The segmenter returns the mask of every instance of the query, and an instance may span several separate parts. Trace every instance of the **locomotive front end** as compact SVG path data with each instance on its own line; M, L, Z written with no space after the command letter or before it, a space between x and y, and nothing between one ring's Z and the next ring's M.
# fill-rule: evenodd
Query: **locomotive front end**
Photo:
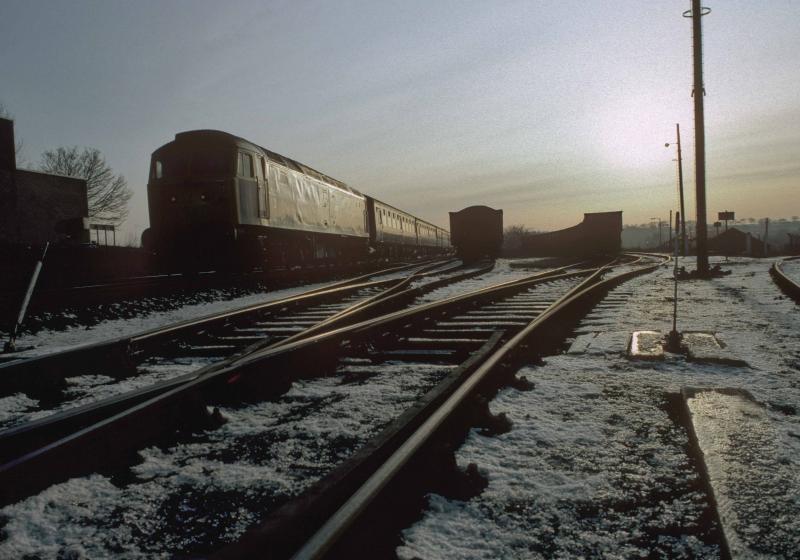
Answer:
M213 269L235 265L235 251L229 250L236 240L236 200L235 195L236 145L215 133L177 134L175 140L155 151L152 156L148 186L148 200L150 227L143 235L143 245L155 253L161 268L165 270L192 270Z

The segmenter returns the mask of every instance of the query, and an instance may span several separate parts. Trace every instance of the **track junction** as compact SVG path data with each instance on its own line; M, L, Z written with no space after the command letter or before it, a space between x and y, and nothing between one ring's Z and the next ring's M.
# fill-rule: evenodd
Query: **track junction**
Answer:
M0 434L10 443L2 448L24 450L3 457L4 514L12 517L33 500L51 501L63 492L88 496L116 496L119 504L99 506L102 514L88 525L120 532L119 541L100 538L86 548L90 556L120 550L135 556L184 554L239 559L265 553L271 557L352 557L359 554L414 556L422 529L409 529L427 508L426 494L463 501L487 491L488 482L481 466L465 464L453 453L477 434L482 438L502 437L525 420L495 413L488 403L507 385L528 395L538 381L532 370L541 358L566 349L565 340L601 329L604 314L638 302L626 282L659 269L663 258L640 255L623 262L575 263L493 284L488 268L439 263L429 271L417 266L415 276L376 284L362 281L328 290L325 298L311 293L261 309L259 318L231 316L191 327L150 347L137 337L126 337L124 360L143 360L183 352L218 355L202 369L171 379L166 385L70 408L36 421L18 423ZM702 526L693 536L710 545L721 540L709 512L697 518ZM65 392L55 377L50 391ZM218 327L235 323L234 332ZM35 360L24 366L36 372ZM12 390L43 390L18 386Z

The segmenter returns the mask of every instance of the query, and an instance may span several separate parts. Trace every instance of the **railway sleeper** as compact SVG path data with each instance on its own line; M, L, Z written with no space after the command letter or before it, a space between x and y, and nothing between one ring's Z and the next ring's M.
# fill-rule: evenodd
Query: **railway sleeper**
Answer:
M455 350L472 350L480 346L486 342L487 338L479 338L473 335L470 339L466 337L460 338L409 338L404 341L404 346L415 350L428 349L436 349L444 347Z
M279 507L268 515L259 526L247 532L241 539L210 556L218 560L265 555L272 558L287 557L325 521L354 490L362 484L378 466L391 456L395 449L423 423L427 412L434 410L445 401L467 376L471 374L499 345L502 333L496 332L482 347L449 373L439 384L411 406L380 433L305 493ZM416 464L423 476L411 476L409 482L426 483L420 491L410 494L412 501L407 511L400 508L392 509L392 518L401 519L398 526L405 526L417 517L425 505L424 493L426 488L435 488L436 484L428 484L429 474L441 468L443 472L434 477L445 482L458 480L462 473L455 463L452 446L442 455L444 448L432 446L440 455L431 466L422 461ZM461 495L471 495L483 488L482 482L473 485L468 481L476 479L476 470L472 469L467 480L455 485L461 489ZM362 554L348 557L383 557L389 554L367 554L365 549ZM385 515L377 515L374 519L384 519ZM462 426L464 438L467 428Z
M563 335L578 322L584 313L575 307L586 309L586 301L593 298L583 298L581 306L569 306L563 325L556 328L538 329L535 340L527 340L524 345L507 355L499 367L476 388L472 398L468 398L435 432L419 452L415 454L388 486L384 486L375 499L371 501L357 521L347 529L326 554L329 558L344 558L368 555L375 557L392 557L396 548L401 542L401 531L421 518L424 513L427 495L433 491L452 499L467 499L484 490L487 484L473 463L462 470L457 466L452 451L462 444L469 430L476 427L485 431L486 435L502 433L512 427L506 417L492 415L487 404L501 386L508 385L528 391L533 385L526 379L515 376L520 363L540 361L541 354L556 351L563 343Z
M357 558L361 557L392 558L396 547L401 544L401 530L420 520L428 506L428 494L437 494L450 499L466 501L482 493L488 485L488 479L482 475L474 463L461 467L456 463L455 452L463 443L471 428L471 420L465 410L461 410L444 424L437 433L400 471L392 484L382 490L374 501L364 511L362 519L370 519L370 523L358 523L345 533L327 554L327 558Z

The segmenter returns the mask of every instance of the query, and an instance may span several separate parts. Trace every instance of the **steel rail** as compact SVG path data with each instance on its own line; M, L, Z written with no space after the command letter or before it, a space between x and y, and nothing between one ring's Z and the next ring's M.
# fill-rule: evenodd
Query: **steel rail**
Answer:
M204 394L218 397L234 390L249 398L270 391L275 394L275 385L283 386L285 370L303 369L297 366L305 360L317 365L319 360L346 339L357 339L374 335L376 329L406 324L411 320L475 299L495 297L546 281L589 274L591 270L566 273L557 270L487 288L439 302L434 302L325 332L275 348L267 349L243 357L220 368L154 395L145 390L139 391L139 402L120 411L116 408L112 416L104 416L96 423L78 426L77 431L72 431L33 449L21 449L21 455L4 458L5 463L0 466L0 503L9 503L60 480L90 472L113 461L120 461L166 432L187 427L209 425L210 419Z
M295 272L288 269L274 269L246 272L202 271L192 275L176 272L136 276L70 286L38 289L30 307L39 312L49 310L54 311L68 307L95 305L126 299L150 296L164 296L181 289L196 290L227 286L232 283L239 285L257 281L290 285L304 279L313 282L325 281L325 274L357 273L364 277L364 270L370 263L359 262L344 266L311 266ZM0 314L6 313L16 306L19 295L19 289L0 289ZM435 259L427 259L413 263L408 263L402 266L416 266Z
M267 348L272 348L307 338L314 335L337 326L345 326L370 317L382 311L390 304L400 305L404 301L424 294L443 286L461 281L471 277L490 272L494 267L494 260L483 267L467 271L457 275L436 280L415 288L408 288L409 284L420 277L432 274L428 273L406 278L403 282L350 307L325 320L303 331L284 340L265 346Z
M121 412L144 401L206 375L251 352L267 347L273 348L282 345L284 340L273 344L257 343L234 355L194 371L144 387L50 414L0 431L0 464L12 457L11 452L21 453L30 450ZM339 314L310 328L314 334L353 320L355 316L347 312L355 307L360 316L377 313L388 305L399 305L403 299L424 293L444 284L487 272L495 266L493 262L483 268L470 270L456 276L449 276L416 288L397 293L394 288L369 298L369 304L365 306L360 303L344 310ZM445 274L465 267L461 265L431 272L441 264L434 263L401 280L400 284L404 286L415 279L434 274ZM310 335L304 331L292 338L298 340ZM390 298L384 298L388 291Z
M571 307L634 276L653 271L664 263L659 263L621 274L604 281L599 280L608 267L601 268L550 306L526 327L485 360L453 393L448 399L425 420L422 424L364 483L314 534L292 557L293 560L321 559L328 552L417 453L440 429L451 415L455 413L476 390L484 382L504 363L510 361L523 345L535 334Z
M129 357L170 339L201 329L205 329L252 314L310 302L366 288L397 284L404 279L394 279L367 281L370 277L394 273L421 265L417 263L378 271L298 294L266 302L254 304L154 328L135 334L89 344L65 350L4 363L0 364L0 394L6 394L60 381L71 373L67 371L72 366L80 366L97 361L108 363L125 363ZM446 263L448 259L441 259L439 263ZM430 266L439 265L433 262Z
M50 442L122 412L127 409L179 387L225 367L247 355L245 352L192 372L137 389L58 412L0 431L0 464L11 459L10 450L15 450L18 455L44 445ZM387 301L374 301L368 306L357 309L359 316L367 315L378 312L387 305L395 304L395 300L401 300L422 294L448 282L454 282L469 276L486 272L493 267L493 262L491 265L453 277L446 278L392 295ZM249 348L249 353L253 353L261 349L274 349L285 344L302 340L308 337L298 336L292 341L286 340L274 345L254 345ZM339 323L343 323L356 317L345 314ZM326 325L329 329L335 325Z
M799 304L800 304L800 284L794 280L783 271L781 264L790 260L796 260L800 257L793 257L774 262L770 269L770 274L777 286L789 297Z
M0 431L0 462L7 460L9 450L23 451L31 448L37 444L43 445L55 435L64 435L110 416L150 398L198 378L224 366L234 360L266 346L264 343L257 343L234 355L192 372L137 389L58 412ZM344 310L333 317L310 328L314 334L344 322L349 318L348 310L355 308L363 314L386 304L384 295L395 296L397 286L406 286L412 281L431 274L446 273L463 268L463 264L431 273L431 269L439 268L442 263L433 263L405 278L385 292L377 294L368 300L370 305L364 306L359 303ZM483 273L494 267L492 265L455 276L448 277L413 290L406 290L406 293L422 293L444 283L457 281L470 276ZM274 347L281 346L283 340L267 346ZM292 337L299 340L306 331Z

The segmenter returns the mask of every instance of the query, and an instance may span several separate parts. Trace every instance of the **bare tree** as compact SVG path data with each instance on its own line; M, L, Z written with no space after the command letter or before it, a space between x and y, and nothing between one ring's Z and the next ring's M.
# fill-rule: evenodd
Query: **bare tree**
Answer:
M46 172L55 173L85 179L87 183L89 217L118 225L123 222L128 213L127 205L133 194L123 176L114 174L99 150L92 148L79 149L76 145L72 147L60 147L54 150L45 151L42 155L40 169Z
M503 246L505 251L512 252L520 250L527 235L527 229L521 225L509 225L504 230Z
M17 166L26 165L27 161L23 154L23 149L24 143L22 139L17 139L15 149L16 160ZM10 113L2 102L0 102L0 118L4 118L6 119L13 120L13 115Z

